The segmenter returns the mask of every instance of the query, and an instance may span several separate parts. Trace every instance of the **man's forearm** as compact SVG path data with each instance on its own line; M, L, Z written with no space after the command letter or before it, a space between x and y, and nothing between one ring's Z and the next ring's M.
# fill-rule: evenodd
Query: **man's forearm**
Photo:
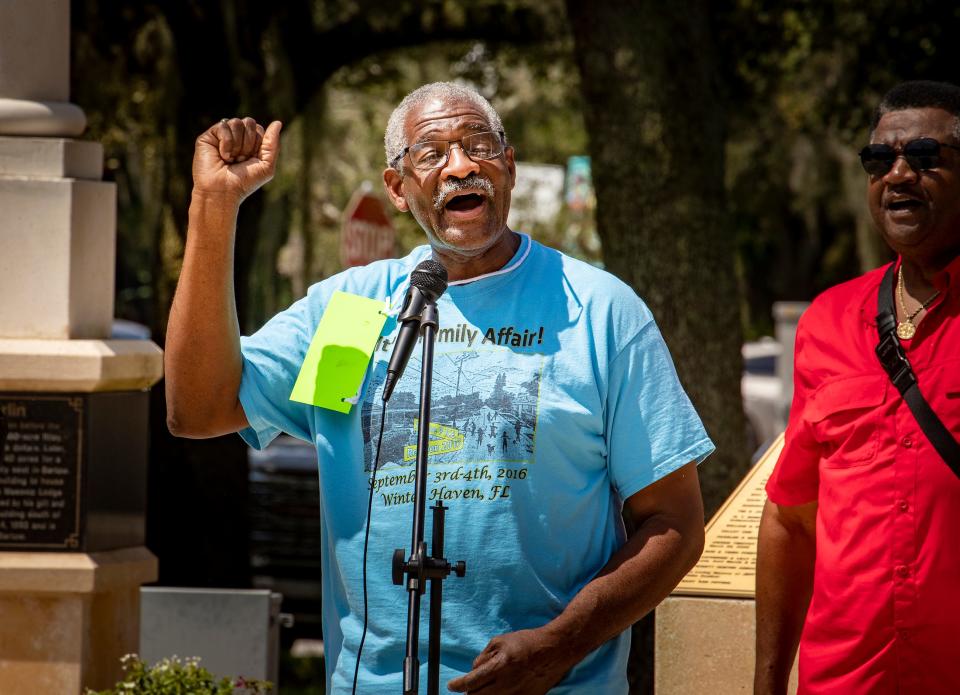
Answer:
M241 374L239 331L233 287L234 238L239 201L228 195L202 195L195 192L191 203L183 265L168 324L165 357L166 387L169 427L174 433L186 436L210 436L234 430L243 424L238 418L237 397Z
M787 685L803 626L812 591L815 556L815 504L799 508L780 508L768 501L765 506L759 531L756 590L756 648L755 695L780 695L786 692Z
M557 635L557 644L563 644L570 654L572 667L605 642L621 633L657 606L696 563L703 549L702 511L692 519L670 514L655 514L645 519L624 546L619 549L596 577L581 589L564 611L542 629Z

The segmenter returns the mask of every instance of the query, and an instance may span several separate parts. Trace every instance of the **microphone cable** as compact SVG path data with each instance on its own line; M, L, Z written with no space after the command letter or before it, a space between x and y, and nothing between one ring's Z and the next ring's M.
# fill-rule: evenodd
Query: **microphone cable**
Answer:
M360 660L367 630L368 618L367 573L367 555L372 509L372 503L379 463L380 451L385 422L385 414L387 402L383 400L380 426L370 486L363 551L362 570L363 604L364 609L362 634L357 653L353 682L352 693L356 695Z

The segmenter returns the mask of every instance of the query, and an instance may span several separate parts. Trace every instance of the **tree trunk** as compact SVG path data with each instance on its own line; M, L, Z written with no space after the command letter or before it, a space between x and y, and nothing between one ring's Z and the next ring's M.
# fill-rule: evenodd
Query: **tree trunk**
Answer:
M666 3L635 0L566 1L575 42L597 199L597 224L607 268L634 288L652 309L675 361L681 379L718 449L700 471L708 515L717 508L748 468L740 387L742 333L735 271L734 242L725 216L724 183L725 119L706 0ZM631 656L632 692L652 692L652 654L648 651ZM649 643L648 634L635 635L635 644ZM653 628L650 620L641 631Z
M583 3L569 0L569 11L576 43L597 199L597 222L607 268L635 288L652 309L674 357L681 378L719 450L700 471L708 507L714 510L745 472L744 425L740 394L742 332L739 319L733 243L724 211L724 116L712 59L706 2L662 4L638 0Z

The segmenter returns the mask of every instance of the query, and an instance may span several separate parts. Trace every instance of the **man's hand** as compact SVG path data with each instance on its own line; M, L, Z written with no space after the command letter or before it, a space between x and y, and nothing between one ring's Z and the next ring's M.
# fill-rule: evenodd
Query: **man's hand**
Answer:
M593 580L581 589L561 614L542 627L534 630L522 630L494 637L473 663L472 672L448 682L447 687L454 692L499 695L545 693L562 680L567 672L603 643L624 631L663 600L696 562L703 547L703 508L696 462L692 461L628 498L624 504L638 526L634 534L610 559Z
M574 650L565 648L558 636L546 627L509 633L493 638L475 660L471 672L448 682L448 689L455 692L495 694L500 695L540 695L547 692L562 679L577 661L570 656Z
M212 194L235 199L238 204L273 177L279 152L281 123L275 120L265 129L251 117L224 119L201 134L196 140L193 167L194 191L201 194Z
M544 694L562 680L571 669L591 652L626 629L658 604L696 562L702 550L704 534L702 501L695 462L690 462L629 497L624 504L637 526L633 535L609 560L596 576L581 589L560 615L541 628L519 631L495 637L477 658L470 673L450 681L448 687L451 691L497 695Z

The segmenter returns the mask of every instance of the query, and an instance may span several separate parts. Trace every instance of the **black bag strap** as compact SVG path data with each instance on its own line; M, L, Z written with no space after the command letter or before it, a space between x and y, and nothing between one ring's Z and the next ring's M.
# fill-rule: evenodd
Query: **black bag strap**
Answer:
M879 341L875 351L882 366L908 406L925 435L941 457L960 479L960 445L929 405L919 389L916 377L896 334L896 318L893 305L895 264L891 264L880 283L878 298L878 314L876 319Z

